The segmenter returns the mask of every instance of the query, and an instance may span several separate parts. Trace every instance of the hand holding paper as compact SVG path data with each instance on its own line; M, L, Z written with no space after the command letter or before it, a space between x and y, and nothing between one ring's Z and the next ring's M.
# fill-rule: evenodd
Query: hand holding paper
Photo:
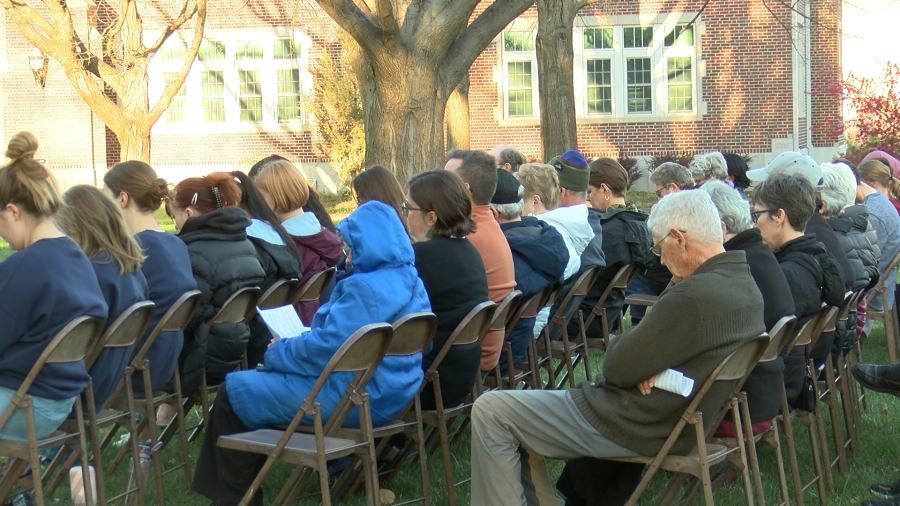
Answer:
M280 307L266 310L257 308L258 313L273 335L275 340L286 338L297 337L311 329L303 325L292 304Z
M693 389L694 384L694 380L686 376L680 372L672 369L668 369L655 377L655 387L669 392L675 393L684 397L689 397Z

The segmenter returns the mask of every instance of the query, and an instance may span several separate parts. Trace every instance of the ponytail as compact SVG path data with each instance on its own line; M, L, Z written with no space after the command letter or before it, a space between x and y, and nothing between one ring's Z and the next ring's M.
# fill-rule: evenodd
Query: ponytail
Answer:
M61 200L58 182L49 170L41 163L33 158L38 148L38 142L35 136L29 132L21 132L14 135L10 140L5 155L10 159L9 163L0 168L0 208L12 203L20 207L29 214L40 217L50 217L58 211L61 205Z
M230 173L224 172L214 172L200 178L195 177L186 179L176 185L173 198L178 208L182 209L193 207L204 213L227 207L238 207L241 202L241 189Z
M302 257L292 238L278 219L273 211L269 206L249 176L240 171L235 171L230 174L240 181L241 191L241 204L251 217L264 222L274 229L287 247L302 265Z
M900 201L900 180L895 177L891 177L890 190L891 197L895 200Z

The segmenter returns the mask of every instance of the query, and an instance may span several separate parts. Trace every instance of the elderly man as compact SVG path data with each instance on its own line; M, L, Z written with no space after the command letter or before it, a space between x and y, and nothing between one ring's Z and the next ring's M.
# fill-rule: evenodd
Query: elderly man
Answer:
M670 194L693 188L693 179L690 172L686 167L674 162L664 162L650 173L649 179L656 187L656 194L659 200ZM638 272L625 292L626 297L635 294L658 295L668 286L672 277L668 269L660 263L657 258L651 258L644 272ZM646 311L646 306L632 306L630 310L631 324L635 325L640 322Z
M510 248L498 224L494 218L489 204L497 186L497 173L494 157L484 152L456 150L450 152L445 168L459 175L469 189L473 203L472 216L477 225L476 232L466 236L479 252L482 258L487 276L489 299L499 305L516 285L513 260ZM482 371L490 371L497 365L504 336L503 330L489 332L482 341L482 356L481 367Z
M703 192L687 192L662 200L648 223L656 244L653 249L680 282L664 292L643 323L613 340L607 350L603 370L594 383L581 383L576 389L553 391L492 391L478 398L472 412L472 505L535 505L562 504L553 492L543 457L569 459L581 456L604 458L654 454L659 451L691 399L653 388L655 377L671 367L702 384L720 362L752 337L764 332L762 298L749 273L744 252L724 252L719 217L709 196ZM676 455L691 451L694 434L685 434L672 448ZM718 391L709 401L724 402L726 397ZM696 315L703 314L703 325Z
M753 228L748 202L729 186L722 181L709 181L701 186L701 190L709 194L717 208L724 228L725 240L724 247L726 251L743 251L746 255L751 274L762 295L764 304L764 322L768 332L782 317L796 314L788 283L771 249L764 244L759 229ZM784 364L783 358L779 357L772 361L758 364L753 370L744 387L747 396L754 433L760 433L768 428L771 420L779 413ZM725 420L716 435L723 437L734 437L733 422Z
M489 154L495 156L497 163L497 168L512 173L517 172L520 166L526 162L524 155L523 155L513 147L509 145L500 145L490 150Z
M561 281L569 258L569 253L562 235L553 227L535 217L522 217L523 202L523 187L512 173L497 168L498 181L497 188L490 204L495 217L509 244L512 253L515 269L516 289L523 292L523 303L536 295L548 286ZM524 359L526 355L527 345L534 326L534 317L520 320L509 336L514 363ZM502 353L499 360L501 371L506 372L506 357Z

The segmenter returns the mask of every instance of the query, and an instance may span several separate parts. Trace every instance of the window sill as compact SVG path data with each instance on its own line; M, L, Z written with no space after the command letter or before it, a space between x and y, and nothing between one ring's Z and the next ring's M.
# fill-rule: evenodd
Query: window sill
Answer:
M309 123L289 122L275 124L269 123L239 123L241 124L206 122L188 122L173 124L158 122L152 129L152 135L163 135L176 134L180 135L201 133L220 134L236 133L240 134L247 133L305 133L313 131Z
M606 124L629 123L665 123L688 122L695 122L703 120L702 114L690 114L653 115L643 114L645 115L637 114L622 117L620 116L602 116L580 117L576 119L576 124Z

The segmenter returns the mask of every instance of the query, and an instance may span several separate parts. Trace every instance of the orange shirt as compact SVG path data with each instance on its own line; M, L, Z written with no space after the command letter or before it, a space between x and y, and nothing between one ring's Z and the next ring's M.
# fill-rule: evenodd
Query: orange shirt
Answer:
M511 251L504 235L493 215L489 205L473 206L472 215L474 220L477 224L476 232L467 236L470 242L475 246L482 258L487 276L488 292L489 299L499 305L516 286L514 267ZM498 361L504 338L504 331L492 331L487 334L482 342L482 349L481 370L492 370Z

